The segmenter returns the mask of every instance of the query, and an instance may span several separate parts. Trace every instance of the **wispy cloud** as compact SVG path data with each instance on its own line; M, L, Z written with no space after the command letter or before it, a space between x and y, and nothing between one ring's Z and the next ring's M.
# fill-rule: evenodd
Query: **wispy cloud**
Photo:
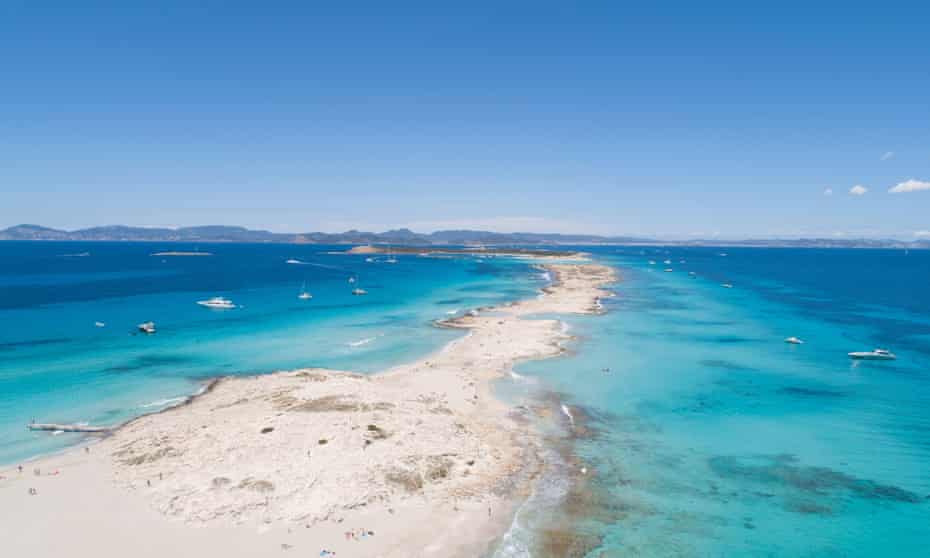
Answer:
M890 189L889 188L889 193L908 193L912 192L930 190L930 181L922 181L914 179L912 179L899 183Z
M896 154L892 151L886 151L880 158L881 161L886 161L892 159L895 155Z
M861 185L856 185L849 189L849 195L862 196L868 192L868 188Z
M833 189L831 188L826 188L823 193L823 195L828 196L832 196L833 194Z
M930 238L930 230L918 230L913 233L914 236L921 239L926 238Z

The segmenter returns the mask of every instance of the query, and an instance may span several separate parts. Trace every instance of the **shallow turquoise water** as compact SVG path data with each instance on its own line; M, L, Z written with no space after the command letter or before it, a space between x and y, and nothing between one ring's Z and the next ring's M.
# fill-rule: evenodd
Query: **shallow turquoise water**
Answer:
M580 471L565 463L542 484L500 556L526 555L552 519L570 526L594 556L923 556L930 522L930 337L930 252L757 250L681 249L586 248L599 260L616 266L623 277L603 316L563 317L577 338L566 357L520 364L521 377L500 382L501 392L512 398L553 392L593 429L593 437L563 441L588 469L589 506L568 517L559 497ZM532 296L543 280L527 263L503 259L435 259L401 255L399 264L368 263L363 256L332 255L327 247L236 245L210 245L211 258L159 258L148 255L167 246L143 244L0 243L0 463L9 463L76 443L79 437L26 432L28 420L112 424L165 405L196 390L209 377L312 366L375 371L425 355L459 334L429 325L449 312ZM900 359L891 363L851 363L846 352L887 345ZM193 302L220 294L243 306L232 311L210 311ZM152 319L160 326L155 336L134 335L134 324ZM370 295L353 298L347 279L354 274ZM304 281L315 296L309 303L295 298ZM791 334L807 340L801 347L782 343ZM308 265L285 264L296 257ZM88 257L62 257L88 251Z
M459 333L431 326L432 321L455 311L531 296L544 280L527 263L499 258L429 258L398 256L399 263L365 262L365 257L327 253L344 247L253 245L210 245L202 248L215 254L209 257L154 257L149 254L166 249L192 250L197 247L135 243L0 243L0 463L9 463L62 448L79 441L78 436L26 432L28 421L112 424L164 406L196 391L205 379L224 374L250 374L312 366L370 372L406 362L435 350ZM197 300L222 295L243 307L232 310L210 310L194 304ZM155 320L159 333L150 336L135 333L136 323ZM350 275L370 293L366 297L351 296ZM296 299L304 282L315 297L310 301ZM62 256L90 251L87 257ZM292 257L306 264L286 264Z
M569 520L590 545L589 556L925 556L930 527L930 326L928 322L930 253L854 251L729 250L689 249L649 250L596 248L599 259L617 265L623 276L605 316L566 319L578 339L566 358L522 364L517 371L584 411L597 435L574 442L574 451L589 468L595 505ZM898 361L855 364L845 353L886 345L898 354ZM782 342L791 334L808 341L800 347ZM734 283L733 290L719 287L723 281ZM567 519L552 509L559 522Z

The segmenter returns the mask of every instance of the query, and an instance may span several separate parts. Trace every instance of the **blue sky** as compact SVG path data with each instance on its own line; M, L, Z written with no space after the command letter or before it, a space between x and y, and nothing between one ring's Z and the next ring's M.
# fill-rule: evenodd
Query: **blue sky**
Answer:
M930 236L930 182L930 9L917 2L480 2L170 2L7 2L0 7L0 227L25 222L68 228L105 224L157 225L236 224L279 231L474 228L683 237ZM889 193L891 187L909 181L911 192ZM859 184L868 190L862 196L848 193Z

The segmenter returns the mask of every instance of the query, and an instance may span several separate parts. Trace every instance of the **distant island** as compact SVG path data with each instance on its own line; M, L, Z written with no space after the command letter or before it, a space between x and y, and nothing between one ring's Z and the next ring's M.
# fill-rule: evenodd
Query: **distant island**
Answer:
M627 236L609 236L572 234L515 232L511 233L471 230L445 230L428 233L418 233L405 228L391 230L379 233L351 230L341 233L308 232L304 233L278 233L235 226L200 226L176 228L156 228L121 226L101 226L70 231L23 223L0 231L0 241L112 241L161 242L215 242L317 244L432 246L554 246L562 245L695 246L843 248L879 248L930 249L930 240L905 241L890 239L837 239L833 238L721 240L717 239L665 240Z

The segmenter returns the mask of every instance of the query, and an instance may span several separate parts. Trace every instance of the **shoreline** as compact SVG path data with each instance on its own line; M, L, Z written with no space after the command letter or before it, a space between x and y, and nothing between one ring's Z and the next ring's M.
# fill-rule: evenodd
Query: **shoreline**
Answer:
M560 355L565 337L558 319L524 319L538 313L598 313L604 286L616 279L609 266L585 264L546 264L554 280L539 296L440 321L439 326L467 329L469 333L422 359L371 375L316 369L214 379L182 403L126 421L96 443L28 463L46 472L39 476L13 469L1 471L0 521L11 530L14 555L51 556L67 546L69 555L105 558L128 552L152 557L184 546L194 554L254 555L275 550L299 549L301 554L328 549L344 556L411 556L411 548L422 548L421 556L481 556L504 534L540 472L539 440L523 410L512 408L494 396L492 382L510 372L517 362ZM122 529L120 537L95 537L93 525ZM141 540L152 553L138 553ZM375 533L359 538L358 529Z

